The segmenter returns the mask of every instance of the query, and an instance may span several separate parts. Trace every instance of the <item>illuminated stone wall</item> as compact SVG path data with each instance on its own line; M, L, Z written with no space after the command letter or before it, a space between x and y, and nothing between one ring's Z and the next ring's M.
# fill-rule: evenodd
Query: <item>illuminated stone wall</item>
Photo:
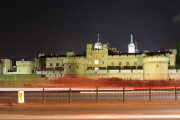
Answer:
M169 69L168 71L169 75L169 79L172 80L180 80L180 69Z
M174 68L176 65L176 58L177 50L175 49L170 49L168 50L172 52L172 54L169 54L169 53L165 55L169 58L169 67L170 67Z
M86 54L83 56L74 55L76 54L73 52L68 52L66 56L62 57L61 56L57 57L47 57L46 60L46 70L49 71L55 71L59 70L61 75L58 76L71 75L84 75L88 76L113 77L119 77L119 78L132 80L139 79L141 80L146 79L173 79L176 75L174 75L178 73L171 74L168 74L168 66L170 69L175 68L176 58L176 50L174 49L166 50L170 52L161 53L163 54L157 52L158 55L152 55L146 54L149 52L147 51L140 53L131 54L125 53L126 54L121 53L113 55L108 53L109 51L107 44L102 44L102 48L100 49L95 49L92 44L87 44L86 49ZM164 61L162 60L167 59L169 60Z
M3 74L7 74L12 68L12 61L9 59L1 59L2 63L2 68L3 66L2 70L3 68L2 72L3 70Z
M117 67L123 68L126 67L133 67L138 68L136 67L141 67L143 66L143 62L144 58L148 56L146 53L130 54L121 54L121 53L118 55L109 55L108 52L108 46L105 44L104 43L102 49L99 50L93 49L93 44L87 44L86 51L86 57L88 61L88 67L94 67L92 68L99 67L105 67L107 68L109 66L114 67L112 66ZM175 67L176 59L176 49L170 49L169 51L173 53L169 54L171 53L166 53L165 56L167 56L169 59L169 67Z
M121 68L131 66L139 67L137 66L143 66L143 62L142 62L145 55L143 54L139 54L141 55L112 55L108 56L107 63L106 62L107 66L120 66Z
M53 69L51 70L55 69L53 70L60 68L64 66L64 63L65 57L48 57L50 58L46 58L46 69Z
M67 57L64 61L64 75L84 75L86 73L87 67L87 60L83 57Z
M168 72L168 68L169 58L164 56L155 56L151 57L148 57L144 58L143 64L144 76L144 80L168 80L169 78Z
M34 69L34 62L30 61L26 61L22 60L23 61L16 61L16 70L17 68L16 74L32 74Z
M102 67L102 68L106 67L105 68L107 67L108 53L108 48L106 44L103 44L102 49L95 49L93 48L93 44L87 44L86 51L86 58L88 63L87 64L88 69L93 69Z
M87 72L87 76L90 77L99 77L110 78L114 77L126 80L143 80L143 70L100 70L96 71L92 70L88 70Z

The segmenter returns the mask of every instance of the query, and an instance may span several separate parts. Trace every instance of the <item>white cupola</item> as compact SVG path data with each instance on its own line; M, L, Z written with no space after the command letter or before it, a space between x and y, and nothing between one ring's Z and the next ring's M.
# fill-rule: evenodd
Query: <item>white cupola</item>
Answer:
M94 49L102 49L102 43L100 41L99 36L99 32L97 35L97 41L94 45Z
M128 53L135 53L136 52L136 48L133 38L133 34L131 32L130 37L130 43L128 45Z

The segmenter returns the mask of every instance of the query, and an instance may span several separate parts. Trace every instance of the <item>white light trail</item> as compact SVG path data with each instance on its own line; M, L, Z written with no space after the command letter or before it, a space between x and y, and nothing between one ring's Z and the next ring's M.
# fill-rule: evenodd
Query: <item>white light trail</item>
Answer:
M101 120L105 120L112 119L116 120L123 119L137 120L138 118L138 120L142 119L143 120L148 119L146 120L151 119L180 119L180 115L175 114L173 115L143 115L125 115L111 114L107 115L99 114L88 114L90 115L86 114L88 115L54 115L50 116L46 115L0 115L0 119L7 120L11 119L16 120L28 120L33 119L40 120L44 119L42 120L50 120L48 119L54 120L58 119L59 120L70 120L68 119L75 120L99 120L97 119Z
M20 90L25 91L43 91L43 88L0 88L0 91L22 91ZM67 91L70 89L68 88L44 88L45 91Z
M92 93L93 94L98 93L96 92L92 92L94 91L90 92L92 91L88 92L81 92L79 93L86 94L91 94ZM99 94L100 93L111 93L109 94L116 93L124 93L122 92L104 92L98 91Z

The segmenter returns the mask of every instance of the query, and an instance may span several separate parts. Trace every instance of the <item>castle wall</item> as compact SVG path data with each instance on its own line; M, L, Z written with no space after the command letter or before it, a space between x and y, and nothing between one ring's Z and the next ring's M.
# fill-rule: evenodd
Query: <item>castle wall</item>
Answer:
M171 69L167 71L169 72L169 79L172 80L180 80L180 69Z
M144 64L143 63L144 75L144 80L167 80L169 79L168 72L168 68L169 58L164 56L152 56L150 57L145 57L143 62Z
M86 70L87 70L87 62L85 58L83 57L68 57L68 58L64 60L64 75L84 75Z
M144 75L143 70L107 70L109 71L104 70L100 70L97 72L96 70L96 72L92 70L90 70L88 71L86 76L93 77L91 76L98 77L110 78L114 77L126 80L146 80L148 79L144 79ZM178 69L173 69L172 71L172 69L166 74L168 75L168 79L165 80L180 80L180 69L176 70ZM156 79L155 77L155 80L164 80L162 79ZM150 80L149 78L148 80Z
M107 67L107 63L108 49L106 44L103 44L102 49L94 49L92 44L87 44L86 51L87 67L95 67L93 68L97 67L95 68L103 67Z
M142 66L143 64L142 60L143 61L144 54L140 54L142 55L109 55L107 61L107 66L118 66L122 67L129 66L137 66L135 67L139 66Z
M7 74L12 68L12 61L9 59L1 59L2 63L2 72L3 74Z
M48 57L50 58L46 58L46 69L54 69L59 67L63 67L64 61L65 58L63 57Z
M16 61L16 64L17 70L16 74L32 74L34 69L34 62L30 61L25 61L21 60L23 61Z
M148 51L141 53L127 54L129 53L121 53L117 51L113 51L116 54L111 54L111 52L115 49L109 49L107 45L108 44L102 44L102 47L98 49L94 49L93 44L87 44L86 49L86 55L82 57L83 56L76 56L74 52L68 52L66 56L67 57L47 57L46 60L46 71L49 71L47 76L53 76L53 71L59 71L59 74L58 72L54 72L54 76L75 75L97 76L102 77L116 77L124 79L133 80L160 80L177 79L179 76L177 72L175 74L171 71L169 74L168 68L174 68L175 66L176 60L175 62L176 56L176 50L174 49L161 52L148 52ZM109 50L111 50L111 51L110 53ZM157 57L152 57L155 56ZM169 60L164 60L167 59Z
M168 50L172 53L171 54L169 53L165 55L169 58L169 67L174 68L175 68L176 64L176 58L177 50L175 49L170 49Z
M100 70L96 71L90 70L86 72L86 75L92 77L92 76L97 77L103 77L108 78L108 77L110 78L114 77L126 80L143 80L143 70Z
M90 77L110 78L114 77L126 80L144 80L143 70L142 69L140 70L135 69L133 70L97 70L99 71L90 70L86 71L86 72L85 76ZM51 71L36 71L36 74L41 75L43 75L49 78L49 79L54 78L63 77L64 75L63 71L53 70L55 71L49 70ZM180 80L180 69L172 69L168 70L169 81L170 80ZM13 73L16 74L18 73Z

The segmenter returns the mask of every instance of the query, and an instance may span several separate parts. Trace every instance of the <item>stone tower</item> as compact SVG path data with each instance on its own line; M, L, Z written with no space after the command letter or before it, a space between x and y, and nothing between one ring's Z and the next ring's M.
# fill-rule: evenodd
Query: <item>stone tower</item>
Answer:
M98 70L102 68L106 68L108 66L105 64L107 59L108 53L108 48L107 44L105 44L101 43L99 37L99 32L98 35L97 41L94 45L92 44L87 44L86 51L86 57L88 61L88 66L89 68L94 70Z
M169 58L165 56L148 56L150 57L145 57L143 61L143 65L144 73L143 78L144 76L144 80L167 80L169 79L168 72L168 66Z

